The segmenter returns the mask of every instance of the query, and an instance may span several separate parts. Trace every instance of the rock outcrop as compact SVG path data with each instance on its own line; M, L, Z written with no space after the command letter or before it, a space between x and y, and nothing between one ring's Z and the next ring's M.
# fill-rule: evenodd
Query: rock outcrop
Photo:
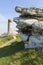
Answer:
M16 12L20 13L20 16L19 17L16 17L13 19L15 23L16 22L17 23L17 27L19 29L19 32L20 32L20 36L24 42L25 41L25 43L29 43L27 44L28 48L33 48L36 47L40 45L40 43L42 43L43 42L43 8L35 8L35 7L31 7L31 8L24 8L24 7L19 7L19 6L16 6L15 10L16 10ZM40 38L40 41L39 38ZM36 38L36 41L35 41ZM36 41L38 41L36 42ZM31 37L32 36L32 37ZM30 44L30 45L29 45ZM35 45L35 46L34 46Z
M38 8L34 7L26 8L18 6L17 5L15 9L17 11L15 12L21 13L23 15L32 15L39 16L43 16L43 8Z

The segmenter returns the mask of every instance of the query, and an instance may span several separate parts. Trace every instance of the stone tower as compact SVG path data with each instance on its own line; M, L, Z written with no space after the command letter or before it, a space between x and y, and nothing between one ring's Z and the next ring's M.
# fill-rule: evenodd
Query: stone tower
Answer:
M8 19L8 34L12 34L12 20L10 19Z

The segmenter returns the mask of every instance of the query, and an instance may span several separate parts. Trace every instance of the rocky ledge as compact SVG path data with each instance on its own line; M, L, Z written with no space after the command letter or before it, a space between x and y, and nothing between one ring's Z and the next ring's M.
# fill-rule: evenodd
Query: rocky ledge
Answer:
M21 15L27 16L31 15L29 16L39 17L43 17L43 8L38 8L34 7L26 8L18 6L15 7L16 12L21 13Z

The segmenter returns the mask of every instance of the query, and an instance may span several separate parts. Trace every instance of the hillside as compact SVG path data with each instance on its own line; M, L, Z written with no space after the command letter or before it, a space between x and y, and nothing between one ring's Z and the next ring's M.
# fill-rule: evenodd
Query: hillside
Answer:
M1 48L0 49L0 65L43 65L43 52L39 53L34 50L36 49L26 49L24 48L24 44L25 43L21 42L21 40L18 36L16 41L19 43L15 45L16 46L11 45ZM13 43L14 43L14 42L13 41Z
M0 45L1 45L13 39L13 36L11 35L3 35L1 36L0 37Z

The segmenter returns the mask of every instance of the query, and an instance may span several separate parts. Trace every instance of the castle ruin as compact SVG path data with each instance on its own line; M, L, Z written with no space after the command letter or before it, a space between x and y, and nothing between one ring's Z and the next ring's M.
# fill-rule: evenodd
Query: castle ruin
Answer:
M12 34L12 20L10 19L8 19L8 34Z

